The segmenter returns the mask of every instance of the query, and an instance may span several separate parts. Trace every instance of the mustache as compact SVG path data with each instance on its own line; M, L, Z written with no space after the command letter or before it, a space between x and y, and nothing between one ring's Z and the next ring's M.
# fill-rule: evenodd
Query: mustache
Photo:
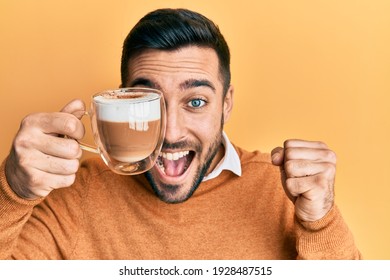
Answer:
M188 141L181 141L172 143L170 142L164 141L162 147L163 150L167 149L171 149L173 150L177 149L188 150L193 150L198 153L200 153L202 150L202 146L201 144Z

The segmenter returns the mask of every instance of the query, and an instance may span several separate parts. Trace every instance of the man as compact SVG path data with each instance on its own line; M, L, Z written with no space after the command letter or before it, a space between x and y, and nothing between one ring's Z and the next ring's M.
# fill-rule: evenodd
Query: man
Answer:
M79 119L86 106L77 99L64 107L61 112L33 114L25 118L15 139L9 156L1 167L0 210L0 258L55 259L295 259L359 259L360 254L354 243L352 235L334 203L335 154L323 143L291 139L272 151L272 163L269 155L247 151L231 144L223 131L223 125L229 118L233 105L233 87L230 83L230 56L228 46L216 26L201 14L182 9L163 9L147 14L130 32L124 43L122 58L122 86L158 88L163 92L167 108L166 133L162 152L156 165L144 175L122 176L112 173L100 159L87 160L79 169L80 147L74 139L81 139L85 131Z

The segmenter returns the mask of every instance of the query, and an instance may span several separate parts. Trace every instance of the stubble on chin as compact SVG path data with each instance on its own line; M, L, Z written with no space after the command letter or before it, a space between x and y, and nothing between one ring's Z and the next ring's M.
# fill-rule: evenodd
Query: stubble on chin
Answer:
M213 160L221 147L222 143L222 128L219 134L216 137L216 138L205 154L205 159L203 160L203 164L200 164L191 183L189 188L183 185L175 185L159 183L158 185L151 171L146 172L145 175L148 181L156 195L163 201L167 203L180 203L184 202L190 198L199 186L202 181L204 177L207 173Z

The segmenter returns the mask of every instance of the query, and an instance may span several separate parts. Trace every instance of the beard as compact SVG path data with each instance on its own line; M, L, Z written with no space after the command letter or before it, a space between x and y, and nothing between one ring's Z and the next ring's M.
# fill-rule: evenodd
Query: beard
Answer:
M146 178L151 186L156 195L163 201L169 203L180 203L185 201L189 199L197 189L206 175L208 171L213 160L221 147L222 143L222 136L223 124L221 121L221 128L215 136L212 143L204 154L204 161L200 160L200 164L198 167L192 180L191 186L187 192L183 194L179 195L177 194L182 190L183 186L181 185L165 184L160 182L160 186L159 186L150 170L145 173ZM168 148L175 149L173 148L195 147L196 155L202 154L203 149L201 144L197 144L186 142L172 143L168 143L164 142L163 149Z

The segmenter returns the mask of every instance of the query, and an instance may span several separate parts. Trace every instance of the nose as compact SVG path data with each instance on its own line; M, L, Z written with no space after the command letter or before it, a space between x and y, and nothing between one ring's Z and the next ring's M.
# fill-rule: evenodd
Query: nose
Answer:
M167 103L166 104L166 123L165 142L170 143L175 143L181 141L185 138L185 125L184 116L183 112L180 112L180 107L176 105L171 105Z

